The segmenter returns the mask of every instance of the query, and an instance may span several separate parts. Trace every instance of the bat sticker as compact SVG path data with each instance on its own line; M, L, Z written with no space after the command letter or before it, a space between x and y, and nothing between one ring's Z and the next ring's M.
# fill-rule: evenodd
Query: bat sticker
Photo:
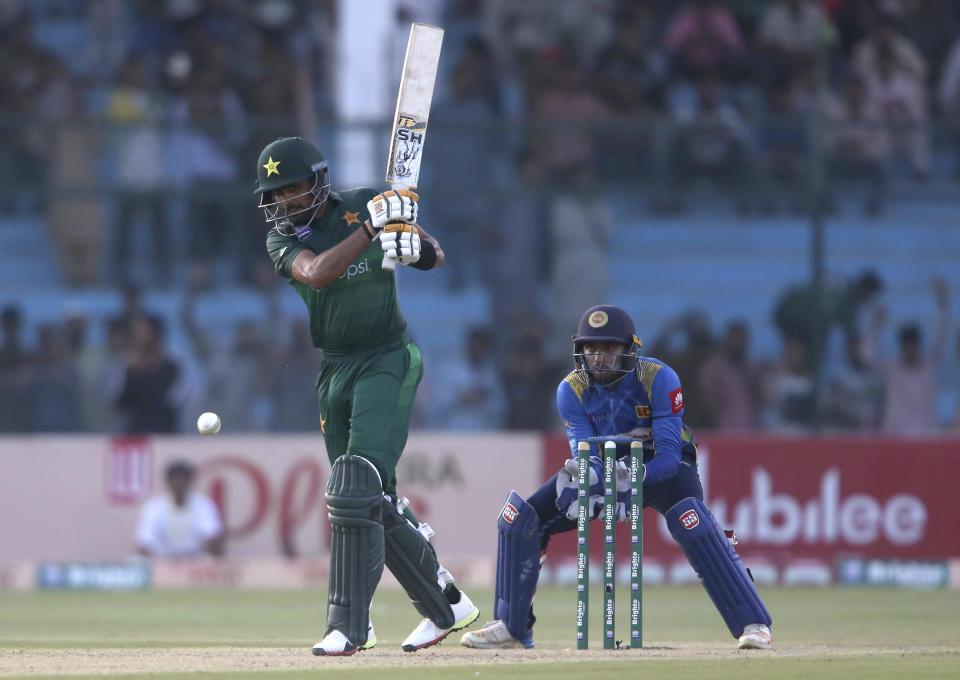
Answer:
M421 153L427 124L425 120L421 120L407 114L400 113L395 128L395 133L392 141L391 166L388 173L388 182L400 183L415 186L419 178Z

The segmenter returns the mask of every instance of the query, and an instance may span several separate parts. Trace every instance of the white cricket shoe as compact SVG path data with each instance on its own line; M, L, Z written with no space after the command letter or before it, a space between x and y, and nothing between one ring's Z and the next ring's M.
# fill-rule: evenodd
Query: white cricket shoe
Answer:
M524 647L523 643L511 635L503 621L497 620L486 623L480 630L465 633L461 639L461 644L467 647L482 649L496 649Z
M401 645L402 651L413 652L431 646L440 642L451 633L462 629L473 623L479 616L479 610L472 602L466 594L461 591L458 603L452 605L455 622L452 627L445 629L440 628L428 618L424 618L421 622L407 637Z
M346 656L351 655L358 651L358 648L349 641L343 633L338 630L332 630L324 639L313 646L312 651L313 655ZM359 647L360 651L371 649L375 646L377 641L372 621L371 619L368 628L368 637L366 643Z
M771 632L768 626L763 624L750 624L745 627L743 634L739 637L738 649L771 649Z

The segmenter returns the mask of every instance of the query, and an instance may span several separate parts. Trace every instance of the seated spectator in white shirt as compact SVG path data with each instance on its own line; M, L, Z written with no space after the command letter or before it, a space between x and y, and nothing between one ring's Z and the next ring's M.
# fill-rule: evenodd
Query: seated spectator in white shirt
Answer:
M186 461L175 461L167 466L165 475L168 492L150 499L142 507L136 537L138 553L148 556L180 558L200 556L206 554L217 556L224 554L224 530L219 510L210 498L192 489L196 474L195 466Z

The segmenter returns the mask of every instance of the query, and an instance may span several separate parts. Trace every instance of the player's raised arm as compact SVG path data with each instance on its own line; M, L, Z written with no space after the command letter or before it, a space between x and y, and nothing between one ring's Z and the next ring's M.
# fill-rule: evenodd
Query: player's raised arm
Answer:
M317 254L307 250L303 250L297 254L291 265L291 273L293 278L314 288L320 289L337 280L371 241L363 230L357 230L334 247Z
M294 278L315 288L321 288L337 280L372 241L406 229L408 243L406 252L401 249L400 262L406 264L402 257L411 255L409 240L410 234L417 238L416 246L417 252L415 262L421 258L419 239L412 224L416 220L418 196L414 193L406 191L387 191L373 197L367 204L369 218L357 229L336 245L318 254L304 250L296 256L291 265L291 273ZM304 187L286 189L294 195ZM284 200L283 188L273 193L281 195L278 200ZM386 241L381 241L383 248L387 250Z

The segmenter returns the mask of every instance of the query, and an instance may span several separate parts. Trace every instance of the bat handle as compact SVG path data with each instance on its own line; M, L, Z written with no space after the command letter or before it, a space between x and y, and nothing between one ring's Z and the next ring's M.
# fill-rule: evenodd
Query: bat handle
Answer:
M387 271L394 271L397 263L396 259L388 257L384 255L381 265L382 270ZM406 185L398 183L391 183L388 185L394 190L409 188Z

